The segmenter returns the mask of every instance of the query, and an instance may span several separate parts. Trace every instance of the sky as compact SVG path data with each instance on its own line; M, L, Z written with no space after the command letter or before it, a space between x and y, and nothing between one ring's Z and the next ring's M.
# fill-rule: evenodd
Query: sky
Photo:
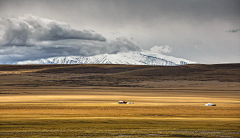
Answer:
M74 55L89 56L108 53L112 54L120 52L148 50L153 51L159 51L166 55L183 58L200 63L207 64L230 63L240 63L240 0L33 0L0 0L0 63L4 64L8 64L23 60L31 60L59 56L69 56Z

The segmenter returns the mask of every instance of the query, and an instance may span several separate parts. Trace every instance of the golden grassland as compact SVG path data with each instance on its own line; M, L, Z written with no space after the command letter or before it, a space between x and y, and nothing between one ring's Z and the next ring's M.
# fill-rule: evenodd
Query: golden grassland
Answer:
M225 91L216 91L189 88L186 87L173 90L150 88L122 88L100 87L73 88L63 87L61 89L41 87L37 88L22 88L4 87L5 93L20 93L18 94L6 94L0 97L0 137L6 137L10 136L15 137L55 137L123 137L201 137L211 137L230 136L235 137L239 136L240 118L240 109L239 92L235 90ZM135 104L127 105L121 105L116 103L120 100L132 101ZM207 107L203 105L208 102L213 102L218 105L215 107Z
M78 70L72 69L75 65L68 66L64 65L55 65L53 66L8 66L0 67L0 137L240 137L240 82L238 81L239 74L235 72L235 76L230 71L226 74L221 76L222 70L227 70L225 66L219 72L213 71L216 75L222 77L218 80L205 80L210 78L201 70L212 70L208 66L203 68L198 66L193 68L201 69L198 73L193 70L192 74L184 73L180 76L174 77L168 74L164 76L160 75L156 77L150 76L146 77L146 73L150 74L149 69L154 71L156 76L157 71L156 67L133 66L120 68L112 70L113 65L105 66L92 65L89 71L76 65ZM123 105L118 103L119 99L135 103ZM200 80L187 80L192 75L199 75ZM203 105L210 102L217 104L217 106L209 107ZM106 73L103 68L107 69L112 73ZM102 68L95 72L96 66ZM57 74L52 71L53 68L57 70ZM100 83L98 78L103 78ZM142 73L136 75L139 70ZM180 73L185 71L184 67ZM235 67L234 71L239 69Z

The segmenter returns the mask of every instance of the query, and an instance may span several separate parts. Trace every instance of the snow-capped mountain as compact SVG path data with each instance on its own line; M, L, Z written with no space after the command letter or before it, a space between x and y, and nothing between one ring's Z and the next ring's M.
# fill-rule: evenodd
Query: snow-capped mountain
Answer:
M75 56L59 57L55 57L44 59L34 60L20 61L15 64L116 64L137 65L161 65L168 66L183 65L185 64L196 63L191 61L180 58L172 57L173 56L168 56L156 53L153 53L149 51L143 51L139 52L135 51L130 51L132 52L123 52L115 54L103 54L91 56Z

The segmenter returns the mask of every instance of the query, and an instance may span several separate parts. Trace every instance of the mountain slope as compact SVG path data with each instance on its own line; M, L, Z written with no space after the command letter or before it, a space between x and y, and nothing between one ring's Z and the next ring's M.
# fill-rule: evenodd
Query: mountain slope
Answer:
M136 65L160 65L169 66L182 65L191 63L195 63L194 62L180 58L173 57L155 53L152 53L148 51L136 52L137 51L132 51L130 52L125 52L114 54L104 54L85 57L87 56L75 56L59 57L55 57L44 59L35 60L21 61L16 63L19 64L117 64Z

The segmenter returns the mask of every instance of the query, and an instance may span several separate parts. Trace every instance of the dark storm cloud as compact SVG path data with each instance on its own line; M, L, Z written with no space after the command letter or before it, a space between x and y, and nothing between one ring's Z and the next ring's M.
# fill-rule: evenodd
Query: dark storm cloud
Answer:
M56 21L31 15L26 15L22 17L14 17L2 18L0 21L1 28L0 47L0 63L12 63L18 61L31 59L32 60L40 58L45 58L57 56L71 56L76 55L89 56L108 53L113 54L120 52L135 51L139 51L140 48L130 41L125 38L120 38L111 41L107 41L102 35L98 34L93 31L86 31L88 30L81 31L73 29L66 23Z
M34 60L42 58L46 58L60 56L90 56L100 54L114 54L119 52L136 51L140 51L140 48L130 41L124 38L117 38L119 39L113 41L107 42L102 42L94 41L96 42L88 41L77 41L77 40L69 42L62 40L57 43L52 43L44 45L37 45L29 47L24 46L18 47L20 46L12 46L4 47L0 49L0 63L6 64L7 63L16 63L17 61L30 60Z
M50 29L45 32L38 37L38 40L51 40L56 41L54 40L71 39L76 39L89 40L106 41L106 38L103 37L99 34L94 34L91 32L87 30L82 31L76 30L66 30L62 28L62 27L55 23L51 23L48 25Z
M132 42L128 40L125 38L117 38L117 39L112 41L106 42L102 42L94 41L96 42L90 41L73 41L69 42L63 41L59 41L58 43L48 44L52 46L47 46L41 47L41 50L43 50L45 54L46 53L58 54L58 56L62 55L67 56L76 55L87 56L91 56L99 54L104 54L106 53L111 54L115 54L119 52L138 51L142 50L136 45Z
M2 39L0 45L9 46L23 46L34 45L35 41L54 41L68 39L92 40L101 41L106 41L106 39L102 35L85 30L83 31L72 29L69 25L65 23L38 17L36 16L30 15L26 15L22 17L4 17L0 19L0 23L2 30Z
M225 31L231 33L235 33L240 32L240 29L235 29L231 30Z

